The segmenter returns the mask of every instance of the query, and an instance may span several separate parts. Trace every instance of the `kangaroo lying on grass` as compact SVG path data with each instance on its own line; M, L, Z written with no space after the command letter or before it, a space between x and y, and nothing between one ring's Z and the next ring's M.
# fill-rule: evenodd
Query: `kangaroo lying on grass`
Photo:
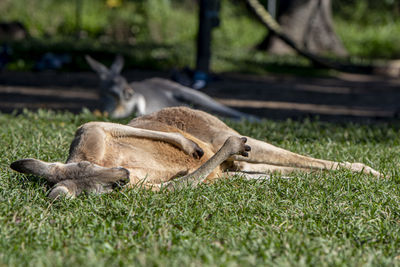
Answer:
M54 199L61 195L76 196L84 191L100 193L109 192L117 182L124 181L132 185L140 185L154 190L179 188L188 184L195 186L202 182L209 181L228 175L241 174L249 178L258 178L272 172L286 174L296 171L328 170L342 168L374 175L380 177L380 173L361 163L340 163L303 156L249 137L243 137L237 132L215 117L202 111L181 107L164 109L152 114L135 118L127 125L104 122L90 122L83 125L78 129L70 147L69 156L66 163L49 163L35 159L24 159L13 162L10 167L19 172L41 176L54 185L48 197Z
M146 115L166 107L183 106L191 107L224 117L238 120L243 118L256 120L256 116L251 116L235 110L221 104L217 102L207 95L172 81L161 78L153 78L137 82L128 83L126 79L120 74L124 64L122 56L117 56L110 68L108 68L101 63L86 55L86 60L93 70L97 72L100 78L100 89L102 110L108 112L112 118L121 118L131 116L135 111L137 115Z

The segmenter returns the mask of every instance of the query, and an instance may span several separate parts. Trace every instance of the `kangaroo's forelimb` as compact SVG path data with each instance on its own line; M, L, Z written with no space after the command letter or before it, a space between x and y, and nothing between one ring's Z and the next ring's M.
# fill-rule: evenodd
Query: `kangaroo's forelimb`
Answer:
M248 153L251 149L250 146L246 145L247 140L245 137L239 138L235 136L232 136L227 139L223 145L206 163L201 166L195 171L182 177L176 179L163 185L170 190L174 190L179 189L185 186L190 185L194 187L203 182L207 177L215 168L234 155L240 154L244 157L248 157Z

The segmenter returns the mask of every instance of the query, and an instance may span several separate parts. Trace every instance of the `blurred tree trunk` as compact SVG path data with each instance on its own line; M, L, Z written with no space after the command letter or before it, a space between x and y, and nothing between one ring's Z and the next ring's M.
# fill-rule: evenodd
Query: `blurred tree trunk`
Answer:
M315 54L332 53L339 56L346 56L347 52L334 30L332 17L331 0L280 0L279 3L277 19L285 34L294 41L301 47ZM293 53L293 49L291 48L273 34L269 34L258 46L259 49L266 50L271 53L280 54Z

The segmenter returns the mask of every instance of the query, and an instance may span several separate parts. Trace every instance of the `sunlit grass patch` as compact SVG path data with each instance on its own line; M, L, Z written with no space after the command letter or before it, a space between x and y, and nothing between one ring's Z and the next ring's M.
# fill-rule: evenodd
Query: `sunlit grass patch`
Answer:
M187 188L174 192L153 192L139 188L121 189L106 195L84 195L72 200L65 199L52 203L46 196L48 188L44 180L37 177L19 174L10 170L8 166L14 160L25 157L34 157L51 161L65 161L76 126L88 121L109 119L95 116L88 112L77 114L43 111L25 112L20 115L0 115L0 212L0 265L33 265L60 266L159 265L163 266L180 265L286 265L306 266L313 265L397 265L400 252L399 224L400 220L399 161L399 125L387 124L370 125L325 123L307 120L301 122L288 120L281 122L266 120L259 123L228 123L243 134L264 140L296 152L322 158L363 162L389 175L386 180L342 170L323 173L304 174L296 173L288 180L276 175L267 180L249 181L236 177L221 180L211 185L203 185L195 189Z

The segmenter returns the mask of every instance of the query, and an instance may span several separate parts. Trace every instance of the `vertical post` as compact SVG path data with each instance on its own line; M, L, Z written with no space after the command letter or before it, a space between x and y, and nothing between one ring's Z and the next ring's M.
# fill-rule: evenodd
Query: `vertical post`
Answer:
M275 20L276 20L277 16L277 0L268 0L268 5L267 7L268 11Z
M84 0L76 0L75 3L75 29L77 38L79 39L81 35L82 25L82 1Z
M211 54L211 50L210 48L211 42L211 38L212 24L210 19L208 15L211 5L211 0L200 0L199 5L199 22L197 40L197 48L196 67L196 71L200 71L208 74Z
M187 73L186 77L177 73L173 78L176 81L187 86L189 86L195 89L200 89L206 86L209 81L209 69L211 54L211 41L212 37L211 34L213 28L219 25L219 18L220 0L199 0L198 30L196 44L197 49L196 54L196 62L195 69L193 73Z

